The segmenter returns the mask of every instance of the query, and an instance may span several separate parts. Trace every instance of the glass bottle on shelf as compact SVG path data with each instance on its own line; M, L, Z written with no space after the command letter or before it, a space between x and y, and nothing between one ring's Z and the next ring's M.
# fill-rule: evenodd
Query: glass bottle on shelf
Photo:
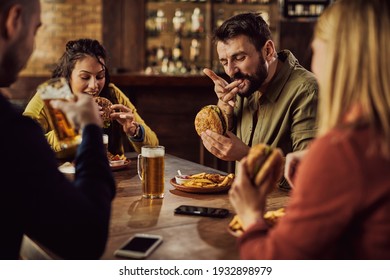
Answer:
M160 44L156 51L156 57L157 65L161 66L163 60L165 55L165 49L163 44Z
M150 12L147 17L145 24L145 26L147 33L151 36L156 36L157 34L157 30L155 18L155 14L152 12Z
M182 60L183 50L183 49L180 36L176 36L174 42L174 46L172 52L172 57L174 61Z
M215 27L217 28L222 25L225 20L225 14L224 16L225 12L224 9L219 9L217 12L216 20L215 23Z
M183 59L183 49L180 35L175 37L174 46L172 52L172 57L174 64L174 68L173 72L178 73L185 73L186 71Z
M191 21L192 25L191 29L192 33L197 34L203 33L204 31L204 16L200 8L199 7L195 7L197 8L194 8L193 13L191 17Z
M198 61L200 54L200 41L198 39L194 38L191 40L190 53L190 61L196 63Z
M173 25L174 29L175 32L181 34L183 33L183 29L185 24L185 19L183 11L179 8L178 7L175 11L175 14L172 20Z
M191 40L190 53L190 73L193 74L198 74L199 72L199 70L197 64L199 59L200 53L200 42L198 39L194 38Z
M163 57L161 68L161 73L167 74L168 73L171 71L171 66L173 62L172 61L172 50L169 48L165 50L164 59Z
M156 24L156 29L158 32L162 32L167 30L167 19L163 10L159 9L158 11L157 9L157 15L155 20Z

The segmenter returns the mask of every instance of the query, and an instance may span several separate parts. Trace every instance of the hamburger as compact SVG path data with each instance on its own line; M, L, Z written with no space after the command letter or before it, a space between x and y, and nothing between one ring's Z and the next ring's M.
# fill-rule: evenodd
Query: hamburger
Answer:
M250 149L247 156L246 167L247 171L252 182L256 187L259 187L268 180L269 184L264 188L264 192L267 194L275 187L282 176L284 160L282 151L278 148L273 148L265 144L260 143L253 146Z
M199 136L200 136L202 132L206 131L208 129L217 133L223 135L225 134L228 128L228 120L226 115L218 106L214 105L207 105L200 110L196 115L194 125L195 125L195 129Z
M98 96L99 97L94 97L95 102L102 108L102 112L103 112L101 116L103 121L103 127L105 128L109 127L111 123L111 119L110 118L112 102L106 98Z

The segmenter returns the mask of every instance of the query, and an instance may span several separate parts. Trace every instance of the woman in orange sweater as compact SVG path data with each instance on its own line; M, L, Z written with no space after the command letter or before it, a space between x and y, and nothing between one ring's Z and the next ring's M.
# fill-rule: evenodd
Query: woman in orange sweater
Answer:
M269 228L264 221L261 202L265 200L250 182L243 158L237 176L229 195L232 203L242 221L245 232L239 239L240 256L245 259L390 259L390 140L390 53L388 49L390 42L390 3L386 0L341 0L336 2L325 11L318 21L312 46L313 50L312 68L319 82L320 88L319 121L319 134L308 150L298 167L292 182L294 187L284 216L274 228Z

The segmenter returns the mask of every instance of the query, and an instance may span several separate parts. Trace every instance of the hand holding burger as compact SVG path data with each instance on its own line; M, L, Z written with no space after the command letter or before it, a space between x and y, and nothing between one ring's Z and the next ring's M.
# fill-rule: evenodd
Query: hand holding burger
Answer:
M263 193L268 194L276 186L281 177L283 173L283 166L284 162L283 155L282 151L278 148L273 148L265 144L260 143L251 147L247 155L246 168L247 171L251 180L256 187L262 187ZM267 182L267 186L262 186L262 185Z
M103 121L103 127L105 128L109 127L111 123L111 119L110 118L112 102L106 98L98 96L96 97L94 97L95 102L99 105L101 114L101 117Z
M259 220L264 215L267 195L273 190L282 176L283 164L283 155L280 149L275 148L262 144L258 144L250 148L247 156L241 160L238 167L237 174L229 193L230 202L231 202L242 222L243 229L247 229L251 225Z

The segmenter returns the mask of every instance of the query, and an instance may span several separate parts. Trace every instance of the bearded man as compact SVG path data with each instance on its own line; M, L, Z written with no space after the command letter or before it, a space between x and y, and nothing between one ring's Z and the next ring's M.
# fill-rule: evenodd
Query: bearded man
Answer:
M316 120L318 93L318 84L313 74L302 67L292 53L286 49L277 53L269 27L259 13L243 13L229 18L215 31L214 36L219 60L230 79L229 83L209 69L204 69L204 73L213 80L215 85L214 89L218 99L218 106L227 114L229 122L229 130L224 136L208 130L201 135L204 147L215 156L225 161L238 161L247 155L250 147L255 144L262 143L281 148L285 155L294 151L304 150L315 136L317 128ZM284 189L290 189L287 181L282 179L278 185Z

